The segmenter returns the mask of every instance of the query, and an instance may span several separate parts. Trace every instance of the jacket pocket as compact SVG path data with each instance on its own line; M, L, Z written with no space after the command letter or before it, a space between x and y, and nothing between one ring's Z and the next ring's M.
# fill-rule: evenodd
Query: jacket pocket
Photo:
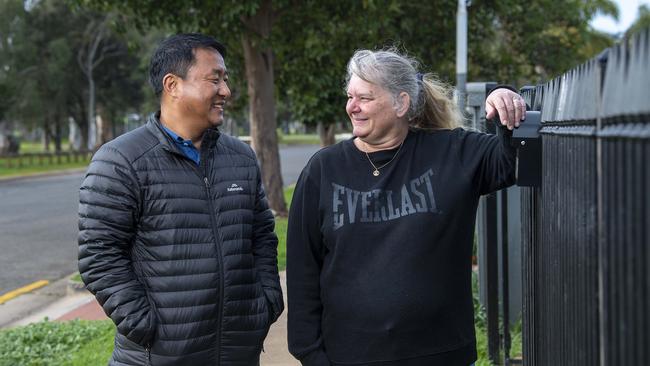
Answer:
M130 340L125 336L119 333L116 333L115 338L115 346L112 359L123 364L127 364L150 365L150 350Z
M140 262L137 260L133 260L133 266L137 279L141 284L145 290L146 297L150 307L149 319L152 329L153 335L147 345L148 350L149 354L155 341L158 331L158 327L161 322L153 299L151 294L151 290L148 285L144 276L144 271L142 270Z

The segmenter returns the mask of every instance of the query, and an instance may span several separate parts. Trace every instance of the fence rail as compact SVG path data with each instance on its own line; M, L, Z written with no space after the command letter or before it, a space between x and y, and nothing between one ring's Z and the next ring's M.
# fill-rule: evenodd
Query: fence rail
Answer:
M57 165L87 161L92 157L93 151L72 151L70 152L44 153L7 154L0 155L0 168L12 169L13 168L20 168L36 166Z

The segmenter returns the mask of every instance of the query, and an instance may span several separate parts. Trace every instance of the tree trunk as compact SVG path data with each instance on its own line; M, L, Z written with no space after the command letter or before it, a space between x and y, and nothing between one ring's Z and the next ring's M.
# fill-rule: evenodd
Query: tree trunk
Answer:
M54 132L53 136L54 140L55 152L60 153L62 150L61 139L62 141L61 133L62 135L61 126L60 115L57 111L57 113L55 113L53 122L54 124Z
M80 123L82 124L78 124L80 135L80 148L79 146L80 151L88 151L89 137L89 125L85 123Z
M332 123L332 124L325 125L321 122L318 122L317 126L317 130L319 135L321 147L326 147L335 144L335 138L336 124Z
M112 117L108 110L104 106L103 104L99 103L97 104L98 124L98 138L96 142L96 148L98 148L105 143L113 139ZM101 123L98 122L101 121Z
M284 199L276 125L274 90L273 59L272 50L268 47L260 46L259 37L265 38L269 36L273 14L270 0L264 0L261 6L253 17L242 20L255 35L246 32L242 35L249 102L249 106L252 146L256 153L261 167L262 180L268 199L270 207L278 215L287 215L287 207Z
M50 148L50 136L48 119L47 117L43 119L43 144L44 150L45 152L49 152Z
M96 122L95 92L95 83L94 81L92 65L88 65L89 68L87 76L88 82L88 95L87 118L87 123L90 131L90 125L93 124L97 127ZM85 145L82 146L83 151L84 150L88 149L88 140ZM91 140L87 130L86 135L87 139ZM95 137L94 146L98 145ZM95 128L95 132L98 130Z
M79 129L79 135L80 139L79 150L82 151L87 151L88 149L89 125L86 119L86 105L81 95L77 95L76 105L77 104L75 109L77 113L73 113L73 119Z

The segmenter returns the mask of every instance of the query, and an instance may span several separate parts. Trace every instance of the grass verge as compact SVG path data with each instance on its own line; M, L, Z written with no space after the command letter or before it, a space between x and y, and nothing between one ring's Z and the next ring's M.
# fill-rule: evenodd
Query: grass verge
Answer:
M316 145L320 144L320 139L318 135L314 134L279 134L279 143L286 145L305 145L303 144L312 145Z
M0 366L6 366L23 365L27 366L90 365L107 364L108 356L93 363L73 363L79 351L86 350L86 346L95 341L99 342L96 349L91 352L101 357L112 352L112 342L106 343L110 334L112 338L115 326L109 321L87 321L77 320L66 322L51 322L47 320L25 326L0 331Z
M19 167L6 168L2 162L0 162L0 177L6 177L4 178L14 177L34 175L39 173L52 172L79 168L79 169L87 167L90 161L88 159L83 161L66 163L55 164L34 165Z
M114 338L116 329L111 320L93 321L100 324L101 331L97 336L81 346L78 350L71 355L70 364L72 366L107 365L113 350Z
M288 224L288 218L284 217L276 217L275 228L275 232L278 237L278 267L280 271L284 270L286 267L286 240ZM292 196L295 188L292 184L292 186L285 188L284 193L286 204L287 202L287 207L290 207Z

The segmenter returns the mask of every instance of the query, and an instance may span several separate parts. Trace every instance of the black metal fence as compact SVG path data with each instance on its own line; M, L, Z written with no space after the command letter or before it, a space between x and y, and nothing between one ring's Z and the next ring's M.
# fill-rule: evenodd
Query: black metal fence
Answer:
M524 365L538 366L585 365L617 366L624 365L650 365L650 28L603 52L597 57L544 85L526 89L524 95L532 109L542 111L542 183L540 188L522 188L523 321Z

